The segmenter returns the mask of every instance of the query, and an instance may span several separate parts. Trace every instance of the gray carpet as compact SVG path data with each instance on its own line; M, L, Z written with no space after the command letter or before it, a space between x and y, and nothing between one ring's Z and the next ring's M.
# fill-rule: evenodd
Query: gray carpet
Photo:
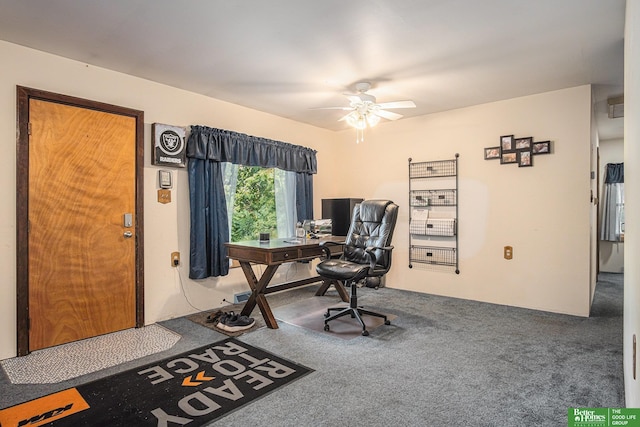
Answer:
M225 418L222 425L287 426L313 425L318 426L348 425L357 426L566 426L568 407L624 407L622 355L622 275L603 274L597 287L592 318L583 318L387 289L360 291L362 305L398 315L391 326L381 326L366 337L345 341L332 336L281 323L279 332L264 328L242 337L243 341L266 349L317 370L306 378Z
M602 274L598 284L591 318L582 318L388 289L360 289L360 303L368 308L398 315L388 327L383 325L372 331L370 336L344 340L326 333L279 322L280 329L261 328L240 336L240 340L314 369L312 374L225 417L212 425L289 426L331 426L335 425L376 426L404 425L409 426L566 426L568 407L625 407L622 373L622 275ZM161 323L184 337L171 349L172 355L225 337L184 318ZM0 408L56 390L43 386L12 385L0 377ZM274 309L313 295L317 287L311 286L267 296ZM67 387L92 380L96 376L89 375L61 384ZM140 360L138 365L169 355L164 352ZM137 366L134 362L117 367L122 370ZM115 367L100 372L104 375L113 373ZM336 293L330 293L327 297L339 301Z

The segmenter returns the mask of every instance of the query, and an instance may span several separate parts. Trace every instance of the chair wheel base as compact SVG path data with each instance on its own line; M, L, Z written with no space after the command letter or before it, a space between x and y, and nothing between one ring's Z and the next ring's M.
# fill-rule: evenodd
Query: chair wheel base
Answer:
M386 325L390 325L390 321L389 320L385 320L384 323Z
M325 324L324 327L324 331L329 331L330 329L329 325L327 324Z

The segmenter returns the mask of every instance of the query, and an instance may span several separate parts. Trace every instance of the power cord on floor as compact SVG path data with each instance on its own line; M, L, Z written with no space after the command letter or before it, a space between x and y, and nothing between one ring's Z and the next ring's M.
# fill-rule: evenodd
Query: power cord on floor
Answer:
M189 299L186 292L182 278L181 269L179 265L175 265L176 271L177 272L181 291L186 301L192 308L196 310L200 313L201 313L213 310L211 308L205 309L201 309L195 306ZM223 302L230 302L225 299L223 299Z

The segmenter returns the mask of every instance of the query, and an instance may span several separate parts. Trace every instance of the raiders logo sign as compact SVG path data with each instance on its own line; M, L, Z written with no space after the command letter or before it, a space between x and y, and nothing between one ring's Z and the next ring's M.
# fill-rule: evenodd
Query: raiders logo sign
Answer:
M185 127L180 127L154 123L152 126L153 150L153 164L158 165L178 167L186 167L185 132Z

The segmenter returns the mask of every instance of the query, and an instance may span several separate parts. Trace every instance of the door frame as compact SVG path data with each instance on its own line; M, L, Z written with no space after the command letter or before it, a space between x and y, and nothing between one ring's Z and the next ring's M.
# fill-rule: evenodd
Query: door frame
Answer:
M16 154L17 164L16 221L17 251L16 255L17 269L17 344L18 356L29 355L29 267L28 263L29 257L28 219L29 209L29 107L31 99L35 99L126 116L134 118L136 123L135 138L135 240L135 293L136 297L135 328L144 327L144 273L143 204L144 128L144 115L143 111L40 90L16 85L17 99L17 139Z

